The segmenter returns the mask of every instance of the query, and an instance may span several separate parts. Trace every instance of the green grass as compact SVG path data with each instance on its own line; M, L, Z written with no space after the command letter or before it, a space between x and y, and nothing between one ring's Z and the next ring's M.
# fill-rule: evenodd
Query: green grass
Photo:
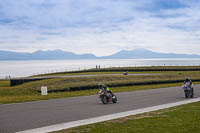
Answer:
M8 80L0 80L0 87L9 87L10 85L10 81Z
M200 102L196 102L198 103L195 103L184 105L179 106L152 112L127 117L108 121L94 124L87 125L60 131L54 132L55 133L105 133L103 132L110 133L200 133Z

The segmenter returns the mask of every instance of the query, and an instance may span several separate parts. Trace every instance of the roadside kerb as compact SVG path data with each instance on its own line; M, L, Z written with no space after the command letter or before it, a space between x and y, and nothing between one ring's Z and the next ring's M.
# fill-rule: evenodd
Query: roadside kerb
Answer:
M149 112L172 107L181 105L195 102L199 102L200 100L200 98L195 98L193 99L185 100L178 102L171 103L149 107L146 108L133 110L119 113L108 115L97 117L81 120L70 122L58 124L44 127L28 130L22 131L16 133L43 133L57 131L61 130L75 127L80 126L96 123L119 118L128 116L133 115Z

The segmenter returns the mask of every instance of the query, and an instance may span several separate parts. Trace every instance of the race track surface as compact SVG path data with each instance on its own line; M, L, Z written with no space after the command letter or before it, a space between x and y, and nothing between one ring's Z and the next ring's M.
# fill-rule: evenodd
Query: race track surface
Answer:
M180 86L178 87L162 88L158 89L138 91L115 93L118 98L118 103L112 104L103 105L97 95L90 96L86 96L70 98L66 98L53 100L49 100L34 102L22 103L16 104L0 105L0 133L11 133L15 132L20 131L48 126L56 124L69 122L84 119L116 113L148 107L169 103L181 101L185 100L183 91ZM196 85L194 88L195 97L200 97L200 85Z

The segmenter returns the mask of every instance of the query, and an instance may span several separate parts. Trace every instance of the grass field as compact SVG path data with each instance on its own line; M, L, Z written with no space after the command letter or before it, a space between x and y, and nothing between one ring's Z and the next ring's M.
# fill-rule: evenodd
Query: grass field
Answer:
M0 87L9 87L10 85L10 81L8 80L0 80Z
M153 112L146 113L122 118L108 121L89 125L78 127L60 131L53 133L105 133L103 132L110 133L200 133L200 102L196 102L198 103L195 103L174 107Z

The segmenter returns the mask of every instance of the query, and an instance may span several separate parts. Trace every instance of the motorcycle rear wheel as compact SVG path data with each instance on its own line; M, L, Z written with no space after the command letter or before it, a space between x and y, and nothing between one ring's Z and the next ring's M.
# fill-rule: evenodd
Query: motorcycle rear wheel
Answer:
M192 87L191 94L191 98L195 97L194 96L194 91Z

